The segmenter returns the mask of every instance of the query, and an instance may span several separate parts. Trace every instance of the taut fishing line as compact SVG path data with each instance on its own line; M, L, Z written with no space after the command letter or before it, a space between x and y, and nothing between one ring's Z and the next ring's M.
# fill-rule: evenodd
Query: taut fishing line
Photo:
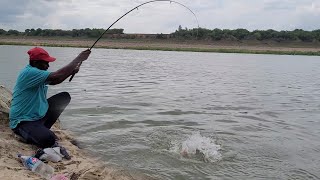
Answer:
M138 8L146 4L152 3L155 2L166 2L175 3L181 6L182 6L190 11L194 16L197 22L198 27L197 32L197 37L198 35L199 24L198 19L196 15L190 8L183 4L172 0L153 0L151 1L145 2L133 8L129 11L127 12L119 18L108 27L99 37L93 44L89 49L90 51L95 45L103 36L109 29L121 19L131 12L135 10L138 10ZM70 77L69 81L70 83L75 75L76 74L74 74ZM81 66L82 62L78 65Z

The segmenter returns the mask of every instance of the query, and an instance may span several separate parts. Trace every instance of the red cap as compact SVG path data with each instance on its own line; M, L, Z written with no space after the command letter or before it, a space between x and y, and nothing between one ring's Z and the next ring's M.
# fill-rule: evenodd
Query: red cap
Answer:
M29 59L32 60L41 60L49 62L52 62L56 60L56 58L52 57L48 54L48 52L41 48L37 47L31 49L27 52L29 55Z

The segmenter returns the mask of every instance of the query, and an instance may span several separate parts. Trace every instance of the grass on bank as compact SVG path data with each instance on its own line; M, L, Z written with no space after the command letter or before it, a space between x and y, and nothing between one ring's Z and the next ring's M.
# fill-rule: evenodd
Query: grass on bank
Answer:
M173 51L194 52L204 52L225 53L232 53L253 54L264 54L285 55L297 55L316 56L320 56L320 51L288 51L266 50L260 50L238 49L232 49L214 48L208 49L210 48L178 48L156 47L150 47L146 46L142 47L128 47L106 46L101 46L101 45L94 48L115 49L121 49L142 50L147 50L168 51ZM40 43L22 42L21 42L0 42L0 45L13 45L32 46L37 45L37 46L58 47L71 47L84 48L88 48L88 46L84 45L61 44Z

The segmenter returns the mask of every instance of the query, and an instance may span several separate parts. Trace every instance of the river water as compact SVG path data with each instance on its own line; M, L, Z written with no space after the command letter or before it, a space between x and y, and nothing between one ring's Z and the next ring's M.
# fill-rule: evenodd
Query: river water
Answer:
M131 171L141 172L160 179L320 179L320 67L320 57L202 53L93 49L92 55L83 65L81 70L71 83L67 82L49 88L49 96L60 91L68 91L72 97L72 102L60 118L64 128L73 131L83 147L100 157L107 164L112 164ZM0 46L0 83L12 89L18 72L28 61L26 51L32 47L24 46ZM45 48L58 60L48 69L53 71L66 64L76 56L83 49L73 48L51 48Z

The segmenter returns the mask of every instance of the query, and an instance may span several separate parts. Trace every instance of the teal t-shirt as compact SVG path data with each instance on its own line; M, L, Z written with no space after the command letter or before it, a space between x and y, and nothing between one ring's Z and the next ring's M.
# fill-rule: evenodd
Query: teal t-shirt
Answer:
M29 65L28 65L19 73L13 92L13 98L11 104L10 112L9 117L10 121L9 124L11 129L13 129L22 121L33 121L38 120L45 116L48 109L47 94L47 90L48 88L45 82L48 77L50 72L38 69Z

